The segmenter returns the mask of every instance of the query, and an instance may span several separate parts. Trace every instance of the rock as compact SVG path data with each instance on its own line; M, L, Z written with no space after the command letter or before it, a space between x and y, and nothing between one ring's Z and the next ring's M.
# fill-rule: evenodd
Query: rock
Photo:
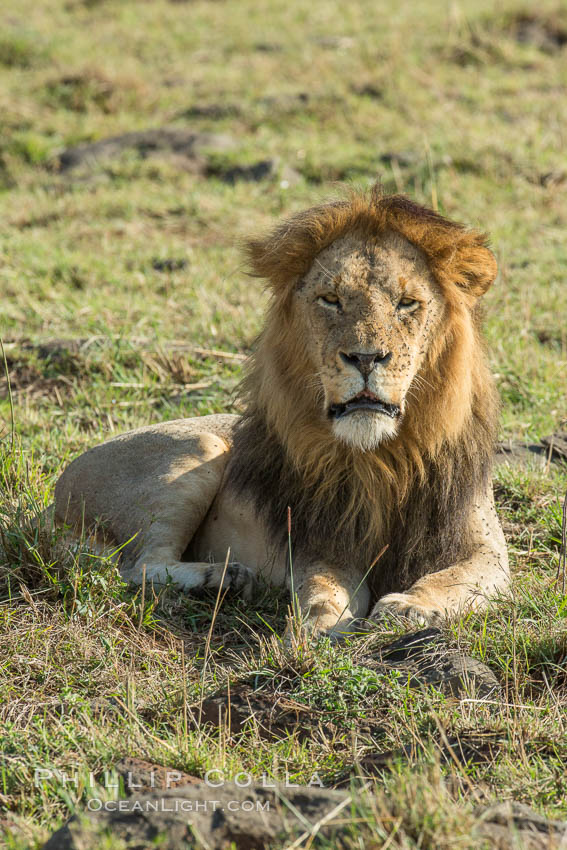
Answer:
M274 159L265 159L250 165L238 165L221 170L217 169L216 174L222 181L233 185L237 182L241 181L250 182L258 182L265 179L273 178L277 170L277 161Z
M549 464L559 464L567 462L567 432L557 432L542 439L539 444L525 444L511 440L503 441L498 443L495 458L495 465L524 465L536 469L543 470L547 468Z
M567 821L548 820L524 804L510 801L494 805L478 807L473 811L479 822L478 829L480 836L489 842L491 846L500 850L563 850L567 845Z
M331 846L338 846L337 838L343 833L345 813L356 800L352 792L328 790L313 786L297 787L267 782L241 787L248 779L248 774L241 774L240 785L230 782L224 783L216 774L207 781L194 781L190 784L151 794L136 794L126 800L115 800L105 804L92 798L85 813L75 815L45 843L42 850L96 850L110 838L126 850L158 846L163 850L176 850L180 847L205 847L209 850L223 850L230 847L240 850L258 850L272 845L284 835L288 846L295 841L300 847L316 832ZM547 819L523 804L509 801L493 805L475 807L472 812L475 822L474 835L483 845L501 850L563 850L567 835L567 822Z
M459 697L474 695L481 698L496 698L500 696L500 685L493 672L483 663L454 649L449 648L442 639L440 630L436 628L428 628L406 634L392 643L380 648L376 657L360 659L360 664L377 669L396 669L408 675L410 687L433 685L444 693Z
M218 787L203 782L175 789L158 794L143 795L120 801L113 801L109 807L72 817L68 823L52 835L44 846L45 850L98 850L105 834L110 833L115 842L124 841L124 848L139 849L157 845L162 850L177 850L181 847L205 847L211 850L233 847L237 850L254 850L269 846L283 833L290 841L303 835L307 839L310 833L309 825L318 824L333 813L327 824L322 825L318 833L329 838L335 830L333 820L340 820L351 801L351 794L314 787L288 787L282 784L267 788L257 784L244 788L230 782Z
M238 182L257 182L270 179L279 179L282 188L286 188L297 183L301 178L299 173L287 166L282 166L278 158L262 160L250 165L223 166L216 164L208 167L208 176L215 176L224 182L233 185Z
M534 469L542 470L546 467L547 459L542 446L538 444L525 445L510 440L498 444L494 460L496 466L503 465L514 466L521 465L530 467Z
M144 157L159 151L167 151L184 157L189 160L199 161L204 150L225 151L234 148L235 144L230 136L220 134L200 133L185 129L167 127L129 133L104 139L91 143L83 144L64 150L58 157L56 163L60 172L67 172L82 166L93 166L101 160L107 160L116 157L126 150L135 150Z
M358 83L351 86L351 91L358 96L365 96L377 100L382 100L384 96L384 89L381 87L373 83L368 83L360 84ZM386 159L380 156L380 160L389 163L395 158L395 155L389 154L385 154Z
M546 450L546 454L547 456L551 455L552 461L567 461L567 431L557 432L548 437L544 437L541 441Z
M259 52L269 53L282 52L284 47L280 44L275 42L259 42L254 45L254 49Z
M183 258L174 258L168 257L166 258L154 258L151 263L154 270L161 272L172 272L185 269L189 262Z
M212 103L210 104L195 104L177 115L178 118L208 118L214 120L221 120L226 118L238 117L243 113L238 105L229 103Z

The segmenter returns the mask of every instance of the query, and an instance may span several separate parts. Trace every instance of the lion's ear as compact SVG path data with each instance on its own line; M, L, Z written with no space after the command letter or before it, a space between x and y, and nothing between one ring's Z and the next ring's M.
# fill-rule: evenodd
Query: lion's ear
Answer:
M304 235L300 231L296 234L290 233L291 228L281 226L265 237L247 240L244 245L244 252L247 258L249 271L254 276L266 279L273 290L278 291L289 288L291 283L304 269L305 261L303 255L309 252Z
M490 249L479 240L475 245L468 244L461 247L456 258L456 270L455 281L459 287L476 297L482 296L494 282L498 270L496 258Z

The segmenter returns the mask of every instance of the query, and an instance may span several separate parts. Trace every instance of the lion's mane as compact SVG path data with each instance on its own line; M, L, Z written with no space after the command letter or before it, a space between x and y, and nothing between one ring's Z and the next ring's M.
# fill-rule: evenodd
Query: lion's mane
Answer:
M439 570L468 555L467 523L472 502L488 483L496 430L498 403L481 336L477 299L495 278L496 264L483 234L467 229L399 195L382 196L376 188L369 195L352 193L347 199L312 208L289 219L266 238L250 241L247 246L252 273L268 280L272 294L267 320L241 388L246 410L237 429L228 476L229 485L252 502L268 524L276 540L285 541L287 507L291 507L294 554L367 570L385 545L389 546L369 576L374 596L407 588L424 573ZM371 453L353 449L333 438L316 407L316 393L310 390L305 343L297 329L291 303L295 285L325 247L350 232L372 241L387 229L397 231L422 250L446 300L445 319L408 394L406 411L398 436Z

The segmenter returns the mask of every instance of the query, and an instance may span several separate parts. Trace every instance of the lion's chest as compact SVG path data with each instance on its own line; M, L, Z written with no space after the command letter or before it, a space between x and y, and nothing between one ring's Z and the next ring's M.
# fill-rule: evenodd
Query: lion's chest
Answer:
M224 562L230 548L230 560L239 562L261 575L272 584L280 585L285 582L286 568L285 552L275 546L268 529L262 519L257 516L253 506L232 494L225 489L221 489L190 545L190 553L193 560L204 561Z

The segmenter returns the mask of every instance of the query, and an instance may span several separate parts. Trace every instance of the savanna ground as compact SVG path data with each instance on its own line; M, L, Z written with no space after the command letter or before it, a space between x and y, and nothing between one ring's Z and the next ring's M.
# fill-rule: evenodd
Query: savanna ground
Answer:
M181 598L170 589L144 598L123 585L114 567L82 547L70 552L53 534L33 530L32 519L49 503L57 474L76 454L113 434L148 422L236 409L234 390L260 324L265 297L259 282L246 276L237 250L241 237L336 192L336 180L366 186L380 176L387 191L401 191L490 233L501 267L497 284L486 298L486 331L503 404L501 435L532 442L560 428L566 408L567 120L567 6L471 1L453 3L301 0L115 0L21 0L3 4L0 34L0 326L12 399L5 373L0 379L1 451L0 543L1 651L0 807L6 847L34 847L92 795L105 796L103 773L127 753L200 776L210 767L307 781L315 770L330 785L363 756L414 743L415 758L380 775L375 807L353 817L343 838L347 847L473 847L467 812L476 800L518 799L553 817L567 817L567 603L556 586L566 474L559 469L498 471L496 491L514 568L514 600L497 603L485 614L465 617L446 631L450 642L489 664L506 690L503 704L466 703L369 674L356 665L360 653L393 638L396 626L345 649L322 644L286 653L280 643L288 601L266 587L254 606L226 597L210 630L215 597ZM234 738L194 725L201 697L240 677L306 706L323 721L310 734L265 741L254 724ZM230 137L209 140L196 158L166 150L130 150L68 170L56 166L63 150L83 142L163 126ZM438 754L440 737L490 732L499 744L488 759L449 763ZM79 779L34 785L34 768L57 770ZM273 159L262 180L247 180L247 166ZM88 788L90 772L101 785Z

